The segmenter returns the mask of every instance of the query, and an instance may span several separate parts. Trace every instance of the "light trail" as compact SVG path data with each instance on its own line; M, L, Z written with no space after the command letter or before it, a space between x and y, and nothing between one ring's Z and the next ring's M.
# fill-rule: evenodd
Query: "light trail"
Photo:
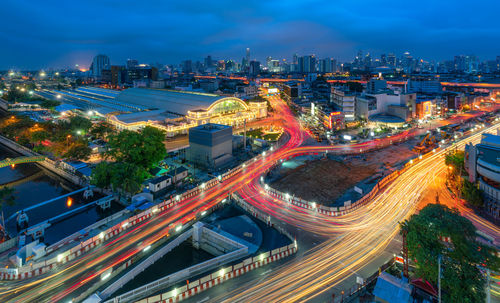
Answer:
M271 302L275 300L286 302L300 301L318 296L340 281L344 280L383 250L397 233L397 222L406 218L413 212L425 186L435 178L438 163L432 163L435 156L425 159L413 167L385 189L383 194L375 198L372 204L341 217L331 218L270 198L257 182L263 172L282 159L308 152L351 152L361 149L365 151L377 149L418 134L424 130L407 131L392 137L346 146L299 146L309 137L284 102L279 97L269 97L290 139L282 146L259 158L229 179L156 215L108 242L44 275L19 281L4 281L0 286L0 297L3 302L54 302L76 296L91 286L102 273L109 269L143 253L143 248L153 244L171 233L171 228L195 218L195 213L203 211L219 203L230 193L237 192L254 206L289 224L299 226L305 231L331 238L314 248L299 261L295 260L263 280L266 285L259 284L261 291L266 290L266 294L259 294L255 286L237 292L230 292L229 301L244 301Z

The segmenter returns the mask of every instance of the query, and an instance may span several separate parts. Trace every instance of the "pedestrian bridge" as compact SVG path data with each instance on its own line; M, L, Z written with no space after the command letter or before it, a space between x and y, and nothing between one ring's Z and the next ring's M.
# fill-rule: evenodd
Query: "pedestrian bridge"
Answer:
M1 161L0 162L0 168L12 165L26 163L30 163L44 161L46 157L44 156L33 156L31 157L19 157L12 159L7 158Z

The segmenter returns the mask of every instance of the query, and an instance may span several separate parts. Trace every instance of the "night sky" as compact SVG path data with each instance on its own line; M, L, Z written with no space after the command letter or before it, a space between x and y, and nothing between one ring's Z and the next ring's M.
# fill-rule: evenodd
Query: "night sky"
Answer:
M251 47L252 59L264 60L267 56L290 59L294 53L305 54L313 53L320 57L332 57L342 60L352 60L359 49L375 54L393 52L399 55L408 50L415 56L431 60L449 59L458 54L476 54L482 60L491 59L500 54L500 24L498 20L500 1L429 0L409 1L393 0L263 1L228 1L168 0L160 1L134 0L106 1L100 0L62 1L38 0L34 1L2 0L0 10L0 69L18 68L19 69L80 66L88 67L93 56L102 53L109 55L113 64L125 64L126 58L134 58L143 63L169 63L176 64L186 59L200 60L208 54L217 59L234 59L240 61L247 47Z

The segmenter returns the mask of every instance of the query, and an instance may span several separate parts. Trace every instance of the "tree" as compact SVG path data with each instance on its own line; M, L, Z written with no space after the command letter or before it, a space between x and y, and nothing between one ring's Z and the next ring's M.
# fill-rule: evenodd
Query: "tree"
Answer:
M91 128L90 133L93 137L100 139L106 139L109 134L113 133L114 129L113 129L112 125L107 122L102 122L97 124L96 124Z
M438 257L441 256L442 262L442 276L441 283L443 291L444 302L484 302L485 292L484 294L485 279L478 266L482 265L494 270L499 268L499 259L493 249L480 244L476 240L476 229L470 221L460 215L457 209L451 209L441 204L429 204L417 214L413 215L407 220L401 224L401 229L407 231L407 245L410 259L415 260L416 266L416 275L436 285L438 272ZM450 243L440 240L443 236L451 239Z
M474 184L469 181L465 179L462 181L461 188L461 194L464 199L469 203L472 205L479 207L483 207L484 203L483 202L483 197L481 191Z
M43 141L48 139L50 136L50 135L47 131L41 130L42 131L37 131L32 133L31 136L31 143L34 143L39 144Z
M91 184L95 185L102 188L111 188L116 191L121 191L133 194L137 193L142 187L142 183L147 176L147 173L144 169L133 164L125 163L118 163L102 162L93 169L91 179Z
M165 132L156 128L147 126L139 132L136 132L125 130L117 134L111 135L108 137L109 141L108 146L110 148L107 155L113 158L118 162L123 162L136 165L144 169L148 169L161 160L166 156L166 149L163 142L165 137Z
M450 152L446 154L445 159L445 163L447 166L451 166L453 169L452 173L456 176L458 176L462 174L465 170L464 165L464 159L465 155L463 151L456 151L454 152Z
M4 206L13 206L15 203L14 189L10 187L2 187L4 188L0 188L0 209L3 209Z
M41 107L49 109L52 109L61 104L61 102L54 100L44 99L40 104Z
M113 168L112 173L111 183L114 189L118 189L131 194L135 194L141 189L142 185L141 185L145 178L147 174L144 169L133 164L125 163L115 163Z
M70 130L74 132L79 131L83 131L81 132L87 133L92 126L92 122L88 119L80 116L75 116L70 118L69 125Z
M111 166L114 164L107 162L100 162L92 171L91 180L91 184L101 188L109 188L111 185L111 181L113 173L112 171L113 167Z
M69 149L64 155L65 158L67 158L75 160L88 160L90 157L92 151L91 150L88 146L88 145L80 143L76 143L71 145Z

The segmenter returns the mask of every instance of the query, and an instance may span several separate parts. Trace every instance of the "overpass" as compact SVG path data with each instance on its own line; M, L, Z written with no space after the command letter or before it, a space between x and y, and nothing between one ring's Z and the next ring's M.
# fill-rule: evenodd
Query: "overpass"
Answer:
M7 158L1 161L0 162L0 168L12 165L27 163L40 162L45 160L47 158L44 156L35 156L27 157L29 156L26 156L22 157L18 157L13 159Z

